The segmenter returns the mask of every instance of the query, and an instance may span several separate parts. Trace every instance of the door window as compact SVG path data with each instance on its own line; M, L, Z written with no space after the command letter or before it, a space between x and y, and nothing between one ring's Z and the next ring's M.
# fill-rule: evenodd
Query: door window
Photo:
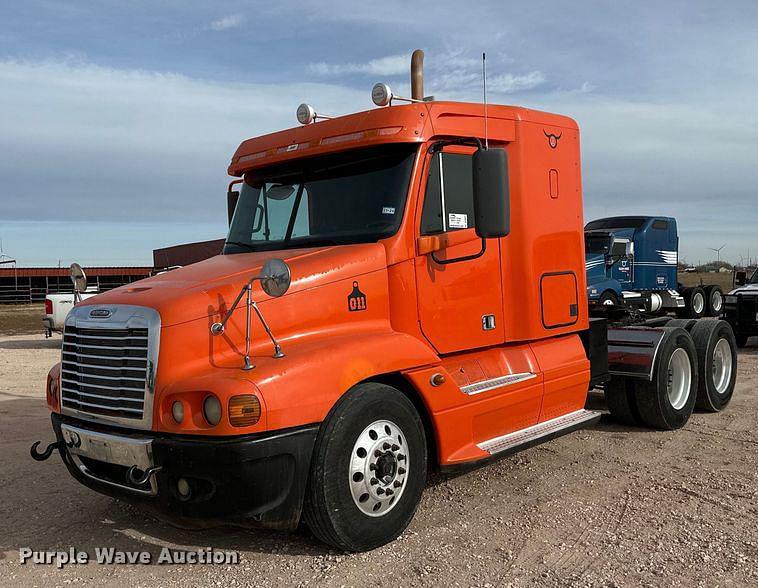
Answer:
M421 234L426 235L469 228L474 225L473 192L472 164L471 155L439 152L435 155L431 163L421 220Z

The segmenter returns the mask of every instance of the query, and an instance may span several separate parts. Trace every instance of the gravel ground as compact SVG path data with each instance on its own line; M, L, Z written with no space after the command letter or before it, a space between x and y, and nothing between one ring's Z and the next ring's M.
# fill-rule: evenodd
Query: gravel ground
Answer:
M57 356L60 337L45 341L39 333L0 337L0 438L4 466L0 471L0 576L4 585L42 586L103 584L130 586L164 585L219 586L257 585L496 586L758 586L758 390L758 348L740 353L738 387L729 409L717 415L695 414L683 431L661 432L618 426L605 417L595 427L570 434L462 476L432 477L412 526L394 543L366 554L346 555L328 550L304 531L288 534L224 528L202 531L180 531L150 518L128 506L89 491L70 478L59 458L38 465L27 454L32 440L51 440L48 414L42 399L44 376ZM72 547L93 557L98 547L151 552L156 560L163 546L192 550L209 547L240 552L240 563L232 566L188 565L70 565L59 570L53 565L19 565L19 548L66 551ZM593 394L590 405L603 409L601 398Z

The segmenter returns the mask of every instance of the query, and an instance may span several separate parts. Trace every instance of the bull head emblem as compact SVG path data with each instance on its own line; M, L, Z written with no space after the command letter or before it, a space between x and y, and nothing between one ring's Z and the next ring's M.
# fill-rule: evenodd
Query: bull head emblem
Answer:
M558 140L562 137L562 132L556 135L556 134L549 133L543 129L543 133L548 139L548 144L551 149L556 149L558 144Z

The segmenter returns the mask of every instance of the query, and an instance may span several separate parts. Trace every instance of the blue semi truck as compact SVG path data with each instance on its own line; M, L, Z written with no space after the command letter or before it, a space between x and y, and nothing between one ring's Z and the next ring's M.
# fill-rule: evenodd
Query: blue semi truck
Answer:
M678 234L676 221L673 217L651 216L621 216L598 219L590 222L585 227L585 253L588 293L591 306L603 306L621 308L633 308L646 314L653 314L675 312L678 316L686 318L700 318L704 316L720 316L723 308L723 292L717 285L706 285L684 288L678 281Z

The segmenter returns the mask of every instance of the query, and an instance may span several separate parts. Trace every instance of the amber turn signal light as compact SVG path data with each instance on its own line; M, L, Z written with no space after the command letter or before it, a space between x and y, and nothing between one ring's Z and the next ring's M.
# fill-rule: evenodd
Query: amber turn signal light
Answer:
M250 426L255 424L259 421L261 413L261 407L258 398L254 395L238 395L230 398L229 403L229 409L228 413L230 422L233 426L240 427Z

